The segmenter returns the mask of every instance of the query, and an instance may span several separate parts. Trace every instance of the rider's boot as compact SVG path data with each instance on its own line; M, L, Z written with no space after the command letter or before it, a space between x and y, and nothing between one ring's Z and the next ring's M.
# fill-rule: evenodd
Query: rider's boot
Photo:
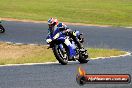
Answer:
M84 38L81 33L78 37L78 38L81 44L82 43L84 42Z

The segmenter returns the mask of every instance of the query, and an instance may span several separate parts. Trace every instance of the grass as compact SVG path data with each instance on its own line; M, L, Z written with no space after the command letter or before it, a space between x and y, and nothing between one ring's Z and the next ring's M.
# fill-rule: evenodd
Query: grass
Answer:
M56 17L61 21L78 23L95 24L107 25L120 26L132 26L132 0L75 0L77 1L73 0L1 0L0 3L0 17L7 18L7 17L12 18L23 19L42 20L46 20L50 17Z
M115 49L108 49L94 48L90 48L88 50L89 52L89 56L94 59L97 57L103 57L116 56L121 55L126 53L126 52Z
M25 45L19 45L9 44L1 42L0 43L0 63L1 65L8 64L16 64L31 63L39 63L48 62L52 62L56 61L56 60L51 49L47 49L47 46L39 45L41 46ZM113 57L113 55L117 56L118 55L125 54L126 52L113 49L112 50L110 49L100 49L94 48L90 48L88 49L90 57L90 58L101 57L107 57L112 55Z

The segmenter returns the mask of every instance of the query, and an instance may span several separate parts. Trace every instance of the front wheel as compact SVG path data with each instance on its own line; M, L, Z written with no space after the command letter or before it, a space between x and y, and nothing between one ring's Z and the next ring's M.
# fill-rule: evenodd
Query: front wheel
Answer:
M4 33L5 31L4 27L0 24L0 33Z
M68 63L68 59L69 55L68 50L65 44L61 44L61 46L59 45L54 45L54 47L52 49L54 54L56 58L59 62L60 63L63 65L66 65Z

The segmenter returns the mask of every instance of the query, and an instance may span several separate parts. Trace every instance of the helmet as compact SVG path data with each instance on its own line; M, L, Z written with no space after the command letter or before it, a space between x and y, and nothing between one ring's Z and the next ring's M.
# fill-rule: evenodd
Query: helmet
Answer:
M58 20L53 18L50 18L48 21L49 26L50 25L54 25L52 24L57 25L58 24Z
M58 20L53 18L50 18L48 21L48 23L50 31L53 31L54 27L54 26L58 24Z
M65 29L67 26L65 24L61 23L60 23L56 26L60 29Z

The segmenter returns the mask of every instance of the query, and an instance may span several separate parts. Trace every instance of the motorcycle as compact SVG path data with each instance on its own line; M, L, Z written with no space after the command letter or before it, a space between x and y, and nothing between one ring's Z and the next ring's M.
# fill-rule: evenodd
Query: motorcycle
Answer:
M88 55L87 50L83 47L82 43L84 42L82 42L83 38L81 38L82 33L81 35L79 32L80 31L75 31L71 33L64 33L56 30L53 34L52 39L48 39L45 41L49 42L49 47L47 48L52 48L52 50L54 54L54 55L59 62L60 63L63 65L65 65L69 62L67 61L74 61L78 60L81 63L86 63L90 60L88 60Z
M4 27L2 25L0 20L0 33L4 33L5 31Z

